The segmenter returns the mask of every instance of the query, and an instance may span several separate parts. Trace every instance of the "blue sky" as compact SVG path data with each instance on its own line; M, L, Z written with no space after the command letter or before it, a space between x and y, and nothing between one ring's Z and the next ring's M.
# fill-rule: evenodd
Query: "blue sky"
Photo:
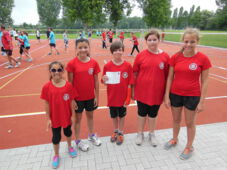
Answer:
M33 24L37 24L39 20L39 17L37 11L36 0L14 0L15 4L15 6L13 9L12 13L12 17L14 21L15 24L20 24L24 23L24 22ZM218 8L217 7L215 3L215 0L171 0L172 4L172 9L179 8L183 5L184 9L189 10L193 4L197 7L198 6L202 7L200 8L202 9L206 9L214 11ZM135 7L132 12L131 16L142 16L142 11L136 7Z

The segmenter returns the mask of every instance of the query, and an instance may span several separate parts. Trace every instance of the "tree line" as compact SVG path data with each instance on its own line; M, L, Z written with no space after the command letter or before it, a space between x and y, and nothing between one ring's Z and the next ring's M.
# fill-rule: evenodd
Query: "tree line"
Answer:
M171 12L171 0L36 0L39 19L39 27L69 28L85 29L90 28L110 28L127 29L131 28L134 29L155 27L164 29L165 28L181 29L190 26L202 29L217 30L227 30L227 0L215 0L218 7L216 11L201 10L199 6L197 8L194 4L188 12L183 7L175 9ZM1 5L0 8L0 23L3 23L7 25L12 25L13 23L11 16L12 9L14 5L14 0L0 0ZM129 17L133 7L132 2L138 3L143 12L143 17ZM34 25L24 23L20 26L32 28ZM59 14L62 9L62 17L59 19Z

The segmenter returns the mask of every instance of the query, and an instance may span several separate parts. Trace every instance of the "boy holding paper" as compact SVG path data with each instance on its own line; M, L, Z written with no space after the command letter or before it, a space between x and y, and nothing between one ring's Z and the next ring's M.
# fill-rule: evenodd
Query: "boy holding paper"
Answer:
M102 83L106 84L107 86L108 105L110 110L110 115L113 121L114 131L114 132L110 139L111 142L116 142L117 146L118 145L122 144L124 140L123 133L124 121L126 113L126 106L129 105L131 97L131 87L133 83L133 72L131 64L126 61L123 60L122 57L124 51L124 47L121 41L116 41L111 44L110 49L111 52L113 56L113 59L106 64L105 65L103 70Z

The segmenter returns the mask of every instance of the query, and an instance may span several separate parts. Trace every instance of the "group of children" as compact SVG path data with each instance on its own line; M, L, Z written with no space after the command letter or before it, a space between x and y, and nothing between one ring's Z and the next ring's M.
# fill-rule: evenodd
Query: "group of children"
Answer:
M193 143L195 135L195 122L197 113L203 111L203 105L207 87L208 74L211 64L207 56L202 53L197 51L197 45L199 42L199 34L197 30L192 28L186 30L182 36L183 48L170 58L168 54L159 48L160 38L160 33L156 30L151 30L145 37L147 48L138 54L135 59L133 66L122 58L124 51L124 46L122 41L114 41L110 47L110 51L113 57L112 60L105 64L102 74L101 82L107 86L107 98L109 110L113 123L113 133L110 138L110 142L116 142L117 146L124 142L124 122L127 111L127 107L132 99L137 101L138 115L138 131L135 143L141 145L144 139L144 128L146 120L148 119L149 135L149 141L152 146L156 147L158 143L155 136L155 132L156 120L160 106L164 100L166 108L171 107L173 118L173 138L166 143L163 147L167 150L177 145L182 112L184 110L188 136L186 147L180 155L181 160L190 158L193 152ZM58 167L60 162L59 151L59 144L61 137L61 128L63 128L64 133L67 138L68 150L71 157L76 157L76 149L71 146L72 125L74 129L75 141L76 146L83 151L88 151L89 145L80 139L81 122L83 110L86 112L88 131L89 129L88 140L97 146L101 146L101 141L94 131L93 111L99 106L99 84L98 75L100 71L99 65L95 59L91 58L89 40L81 38L76 40L76 57L69 62L66 67L68 78L68 82L62 77L65 70L63 64L57 61L52 62L49 66L50 77L50 81L43 86L41 98L45 100L45 104L47 119L47 126L52 128L53 135L52 140L54 147L55 154L52 164L54 168Z

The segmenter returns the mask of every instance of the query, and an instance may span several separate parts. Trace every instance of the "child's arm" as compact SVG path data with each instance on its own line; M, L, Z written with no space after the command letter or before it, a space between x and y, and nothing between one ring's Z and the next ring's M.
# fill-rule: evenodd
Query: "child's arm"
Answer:
M72 124L74 124L76 120L76 115L75 110L79 109L78 108L77 104L74 99L73 101L72 99L71 106L71 110L72 114L71 118Z
M68 81L73 85L73 73L71 72L67 72L68 74L67 73L68 77Z
M129 105L132 97L132 85L129 85L128 87L127 96L124 104L125 106Z
M95 99L94 103L95 101L94 105L97 106L98 106L99 102L99 87L98 74L96 74L94 75L95 87Z
M48 132L49 128L51 128L52 126L50 115L49 102L45 100L45 107L47 122L47 129L46 129Z

